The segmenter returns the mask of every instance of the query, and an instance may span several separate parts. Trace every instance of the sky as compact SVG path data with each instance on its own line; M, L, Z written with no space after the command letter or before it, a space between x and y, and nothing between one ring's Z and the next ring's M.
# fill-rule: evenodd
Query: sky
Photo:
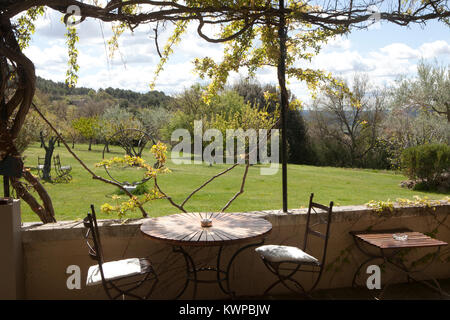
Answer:
M384 22L380 22L365 30L354 30L351 34L331 40L313 60L310 64L302 65L328 71L351 82L354 73L366 73L374 86L392 85L400 76L414 76L419 59L444 65L450 64L450 28L438 22L430 22L424 27L413 25L407 28ZM110 25L91 19L87 19L77 27L80 39L78 46L80 71L77 85L96 89L110 87L147 92L159 60L150 26L140 26L132 33L128 31L120 37L120 54L116 54L113 60L109 59L105 49L105 43L111 36ZM36 22L36 31L25 53L35 64L37 76L56 81L64 81L68 57L65 42L65 27L61 21L61 14L48 8L45 15ZM199 78L193 71L193 58L209 56L218 62L223 56L223 45L209 43L200 38L195 31L196 25L193 24L180 42L157 80L155 89L173 95L197 82L207 83ZM311 98L305 85L293 79L288 79L290 90L303 101L307 101ZM262 84L270 83L277 84L276 68L264 68L257 72L256 79ZM170 34L171 26L167 30L159 35L161 49ZM241 73L231 74L229 84L246 75L243 69Z

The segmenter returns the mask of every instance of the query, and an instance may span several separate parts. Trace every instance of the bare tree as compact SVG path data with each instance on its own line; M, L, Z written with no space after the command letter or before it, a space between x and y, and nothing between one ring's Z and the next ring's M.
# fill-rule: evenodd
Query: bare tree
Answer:
M386 90L372 89L367 75L355 75L353 81L352 93L350 94L344 92L338 88L328 86L322 88L322 95L314 101L313 124L315 139L321 140L325 144L330 141L337 144L345 153L340 155L344 166L348 160L350 166L361 166L366 155L375 148L378 140L386 102Z

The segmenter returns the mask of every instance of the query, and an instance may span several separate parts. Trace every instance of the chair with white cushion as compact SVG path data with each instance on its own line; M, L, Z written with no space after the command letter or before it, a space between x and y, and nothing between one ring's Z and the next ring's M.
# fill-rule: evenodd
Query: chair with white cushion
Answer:
M104 262L103 254L94 207L95 206L91 205L91 211L84 219L84 225L87 229L86 238L89 249L89 256L99 264L89 267L86 284L88 286L102 285L109 299L116 299L120 297L124 298L127 296L139 299L146 299L150 297L158 280L157 276L150 261L146 258L133 258L120 260L116 261ZM150 283L150 288L144 297L132 293L146 283Z
M330 202L329 207L313 202L314 193L310 195L309 207L307 212L305 234L302 249L293 246L275 245L264 245L255 249L270 272L277 276L278 280L268 287L264 293L265 296L276 286L280 283L295 293L299 293L308 297L310 292L316 287L320 280L325 263L331 223L333 202ZM318 237L322 240L323 245L321 261L306 252L310 235ZM298 272L307 272L317 275L311 287L306 290L293 276ZM321 226L324 232L319 232L317 229ZM314 224L311 220L315 220Z

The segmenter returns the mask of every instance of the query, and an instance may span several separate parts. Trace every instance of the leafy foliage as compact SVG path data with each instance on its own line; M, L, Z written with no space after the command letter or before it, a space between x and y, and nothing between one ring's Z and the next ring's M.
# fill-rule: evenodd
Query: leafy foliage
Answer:
M38 17L43 15L45 10L44 6L37 6L29 9L22 15L18 18L17 35L17 40L19 45L22 50L28 46L32 36L35 31L35 27L34 23L38 18Z
M301 111L297 110L289 110L287 118L287 133L286 131L288 146L288 162L298 164L310 164L315 163L316 157L312 148L310 138L308 134L306 122L304 120Z
M434 64L428 63L422 59L417 66L417 76L412 79L403 79L400 83L395 93L396 103L411 111L431 111L442 117L450 123L450 71L449 66L441 66L436 63Z
M146 184L144 183L142 184L137 185L135 189L130 191L131 194L136 196L138 195L142 195L149 192L149 190ZM118 190L114 193L117 195L123 195L126 193L121 189L116 189Z
M410 179L423 181L430 187L436 187L439 178L443 173L450 172L450 146L443 144L432 144L430 145L422 145L405 149L402 154L402 167L405 173Z
M386 201L377 201L373 200L369 201L366 205L367 207L371 208L380 213L387 212L393 212L396 205L400 207L412 207L412 206L416 207L433 208L435 211L435 206L439 206L443 202L449 202L449 196L441 200L432 200L427 197L422 198L416 195L413 200L408 199L404 198L397 198L394 202L389 199Z
M99 126L99 122L97 118L95 117L89 117L91 118L84 117L80 117L79 119L73 120L72 125L74 129L78 131L80 135L81 135L86 139L90 140L91 141L96 135ZM91 145L89 145L89 150L91 147Z
M66 41L68 52L68 56L69 58L67 64L68 64L68 68L66 72L66 83L69 88L74 87L78 80L78 72L79 68L78 61L78 55L79 53L76 45L79 39L76 28L68 26L67 31L65 35L66 37Z

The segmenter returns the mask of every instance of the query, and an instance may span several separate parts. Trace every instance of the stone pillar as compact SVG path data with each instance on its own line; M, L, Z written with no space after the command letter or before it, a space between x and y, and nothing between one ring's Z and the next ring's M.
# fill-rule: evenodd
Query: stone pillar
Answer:
M23 255L21 233L21 221L20 200L5 198L0 198L0 300L7 299L24 299L24 283L23 260Z

